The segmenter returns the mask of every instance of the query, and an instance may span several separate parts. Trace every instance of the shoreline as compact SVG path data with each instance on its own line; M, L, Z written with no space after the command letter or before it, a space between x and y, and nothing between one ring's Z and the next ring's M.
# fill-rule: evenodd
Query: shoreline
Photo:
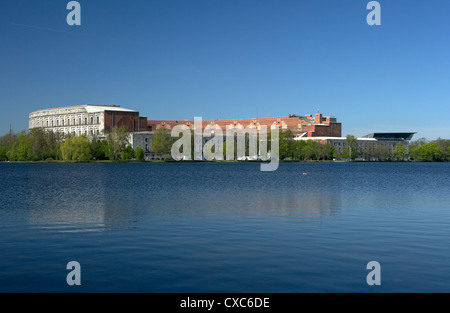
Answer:
M223 160L186 160L182 161L168 160L151 160L147 161L129 160L99 160L79 161L57 160L41 160L37 161L4 161L0 162L1 163L7 163L16 164L25 163L38 164L47 163L70 164L77 164L100 163L116 164L127 163L146 163L150 164L155 163L228 163L232 164L237 163L269 163L271 162L248 160L243 161L229 160L231 161ZM410 161L412 160L404 161L367 161L335 160L304 160L300 161L290 160L283 160L278 163L445 163L449 161Z

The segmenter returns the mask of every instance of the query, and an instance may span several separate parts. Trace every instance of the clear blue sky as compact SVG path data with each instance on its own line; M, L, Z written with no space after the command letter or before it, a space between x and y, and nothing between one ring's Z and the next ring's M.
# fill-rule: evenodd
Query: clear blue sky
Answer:
M14 131L28 130L28 113L38 109L83 104L115 104L138 111L150 119L192 119L195 115L208 119L224 119L313 114L319 109L325 115L336 116L343 125L343 135L350 134L360 136L377 131L417 131L416 139L423 136L431 140L439 137L450 138L450 12L450 0L381 0L381 26L369 26L366 22L368 0L157 0L108 1L104 0L81 0L81 26L69 26L66 22L68 0L1 0L0 8L0 134L8 132L10 122Z

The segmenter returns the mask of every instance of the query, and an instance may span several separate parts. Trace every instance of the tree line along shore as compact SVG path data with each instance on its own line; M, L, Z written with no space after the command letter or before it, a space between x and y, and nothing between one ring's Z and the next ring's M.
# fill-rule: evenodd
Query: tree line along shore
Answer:
M28 132L8 133L0 137L0 162L14 162L63 161L68 162L113 161L145 161L145 152L140 146L134 150L128 142L129 134L127 127L112 128L112 130L102 136L89 138L83 135L77 136L67 136L37 128L33 129ZM311 140L292 140L293 136L291 131L280 131L279 140L279 153L280 161L322 161L357 160L361 155L370 160L387 161L402 161L407 160L412 161L441 162L450 160L450 140L441 138L431 141L421 138L410 143L407 149L400 141L392 152L381 148L370 151L359 151L355 136L347 135L342 152L338 151L330 142L325 144ZM171 161L171 147L178 138L172 138L170 132L165 129L159 129L154 134L151 145L156 161L162 160ZM224 141L222 150L226 152L226 145L231 143ZM246 138L246 149L248 154L248 138ZM194 143L191 147L191 155L193 156ZM236 139L233 144L237 145Z

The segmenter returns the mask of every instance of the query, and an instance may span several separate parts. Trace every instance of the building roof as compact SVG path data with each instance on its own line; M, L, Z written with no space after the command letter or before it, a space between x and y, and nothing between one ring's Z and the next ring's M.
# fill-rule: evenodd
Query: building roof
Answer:
M137 111L125 108L115 105L86 105L86 109L88 113L100 112L105 111L112 111L131 112L137 112Z
M402 132L400 133L374 133L361 137L355 138L359 141L367 141L388 140L411 140L414 134L417 134L414 132ZM300 136L293 139L298 140L346 140L346 137L328 137L322 136L312 137Z
M374 133L364 136L364 138L374 138L378 140L411 140L413 136L417 132L377 132L379 133Z
M311 140L346 140L346 137L333 137L329 136L325 137L325 136L312 137L308 137L304 136L305 137L298 136L300 137L294 137L294 140L306 140L304 141ZM376 141L376 139L374 138L358 137L360 138L356 138L357 140L372 141Z
M107 111L111 111L132 112L138 112L136 111L125 108L123 108L117 105L108 105L102 104L98 105L90 104L84 104L82 105L71 106L65 107L50 108L48 109L38 110L31 113L39 112L55 110L68 109L85 108L88 113L93 113Z

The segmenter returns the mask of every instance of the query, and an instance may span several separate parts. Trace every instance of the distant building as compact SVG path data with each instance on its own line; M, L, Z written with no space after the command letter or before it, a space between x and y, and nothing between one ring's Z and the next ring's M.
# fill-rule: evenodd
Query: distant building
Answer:
M357 139L357 145L358 159L367 161L383 159L384 156L391 155L397 144L401 141L407 152L409 147L409 143L416 132L377 132L379 133L374 133L358 138ZM330 143L334 146L337 152L341 154L346 144L346 137L319 137L309 138L299 137L294 140L314 140L325 144ZM405 159L409 159L408 152Z
M42 128L46 130L50 130L57 133L77 135L86 135L87 137L98 136L102 136L110 129L115 126L127 126L130 132L136 132L148 130L146 117L140 117L139 112L114 105L94 105L86 104L75 106L47 109L35 111L29 114L29 129Z
M89 138L95 136L102 137L113 127L127 126L130 132L130 143L135 150L139 146L144 149L147 158L154 157L151 147L151 143L154 132L161 128L170 130L177 125L184 125L189 129L194 129L194 120L149 120L145 117L141 117L138 111L133 110L114 105L99 105L85 104L83 105L46 109L35 111L29 114L29 129L39 128L67 135L84 135ZM319 136L340 137L342 127L335 117L325 117L319 114L300 116L293 114L283 117L218 120L202 120L202 129L211 129L212 133L215 129L220 128L225 136L227 129L237 129L254 128L259 130L261 126L266 126L268 132L272 129L290 130L295 138L313 138Z
M29 129L39 128L67 135L84 135L90 138L94 136L102 137L113 127L126 126L130 133L130 143L135 150L139 146L144 149L147 158L155 157L152 151L151 142L155 131L162 128L170 130L177 125L183 125L188 129L194 130L194 120L149 120L145 117L141 117L138 111L133 110L114 105L98 105L86 104L75 106L47 109L35 111L29 114ZM283 117L217 120L202 120L202 130L210 129L212 134L220 128L225 138L227 130L251 128L258 130L265 125L268 132L272 129L290 130L296 140L313 140L325 143L330 142L340 154L344 150L346 137L342 137L342 126L335 117L318 114L301 116L293 114ZM391 154L398 142L402 142L407 149L414 133L374 133L357 139L359 159L380 159L382 154Z
M295 137L315 137L319 136L336 137L340 137L342 128L341 123L338 123L336 117L324 117L322 114L299 116L292 114L286 117L257 118L243 119L213 120L206 120L202 121L203 130L207 127L213 129L217 127L221 128L224 135L227 129L236 129L255 128L259 130L260 126L266 126L268 131L272 129L278 128L282 130L290 130ZM149 130L154 131L160 128L172 129L175 125L184 125L188 128L193 129L194 121L190 120L148 120Z
M342 128L341 123L338 123L336 117L323 117L322 114L299 116L292 114L286 117L259 118L243 119L215 120L202 120L202 131L209 130L214 134L219 128L224 136L223 140L226 141L226 132L229 130L252 128L259 130L261 126L266 126L267 132L273 129L280 129L284 131L290 130L295 138L312 138L319 136L340 137ZM132 145L134 149L138 146L142 147L146 154L146 158L151 159L156 158L151 147L151 143L154 132L162 128L169 130L178 125L183 125L188 129L194 130L195 122L192 120L147 120L149 131L131 134ZM210 138L203 138L203 144Z
M35 111L29 114L29 129L38 128L42 128L65 134L86 135L101 135L110 129L115 126L127 126L130 132L136 132L155 131L161 128L171 129L176 125L184 125L188 128L193 128L194 121L183 120L149 120L145 117L141 117L138 111L128 109L115 105L98 105L86 104L75 106L46 109ZM260 126L265 125L268 130L276 128L284 130L290 130L295 137L315 137L320 136L341 137L341 123L337 122L336 117L323 117L322 114L299 116L291 114L287 117L260 118L244 119L216 120L207 120L203 121L203 128L209 127L210 128L220 127L224 134L228 128L245 128L247 127L259 129Z

